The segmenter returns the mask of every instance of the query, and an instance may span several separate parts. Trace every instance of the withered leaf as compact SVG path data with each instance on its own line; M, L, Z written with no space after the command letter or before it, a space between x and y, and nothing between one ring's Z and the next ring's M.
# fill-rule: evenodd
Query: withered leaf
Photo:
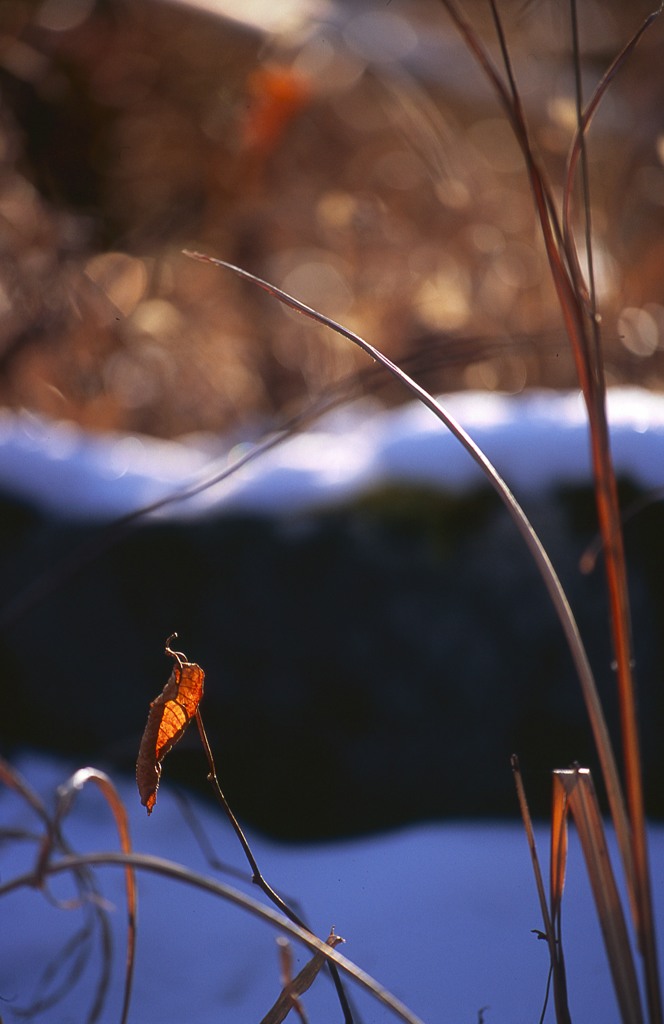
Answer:
M183 655L172 651L167 644L166 652L176 658L177 662L161 694L151 703L147 723L140 745L136 768L136 777L141 802L150 814L155 804L161 772L161 761L179 740L196 712L203 694L204 672L199 665L186 661Z

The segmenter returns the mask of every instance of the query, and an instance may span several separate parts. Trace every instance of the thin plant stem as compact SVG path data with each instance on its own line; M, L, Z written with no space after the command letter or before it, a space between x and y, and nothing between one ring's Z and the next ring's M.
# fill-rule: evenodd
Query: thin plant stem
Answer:
M587 357L589 389L584 392L589 418L598 515L604 553L611 622L616 665L627 804L631 828L628 834L631 847L632 877L628 875L630 900L637 933L638 946L643 959L649 1015L653 1024L661 1024L663 1015L652 899L643 791L641 749L636 708L636 685L633 668L632 633L622 524L606 414L605 387L599 342L599 321L594 304L593 283L590 279L590 300L593 343L579 344L581 339L570 338L579 358ZM581 159L584 190L587 186L585 137L588 127L609 84L650 25L663 9L661 4L642 24L605 73L587 107L579 116L577 130L568 161L563 224L568 253L574 248L569 204L577 160ZM578 268L578 258L570 263L577 274L577 289L582 290L582 277ZM576 20L576 7L572 6L573 26Z
M197 708L195 716L200 738L209 768L208 778L211 783L216 796L231 824L241 845L252 872L252 881L283 914L296 925L312 934L306 925L269 884L261 872L245 834L232 809L220 785L213 754L204 726L200 710ZM336 965L328 961L328 966L344 1016L345 1024L353 1024L353 1014Z
M550 961L550 968L541 1020L543 1020L546 1012L551 979L553 976L556 995L557 1010L562 996L568 1021L569 1017L564 968L564 964L559 955L557 940L546 897L546 893L537 850L533 826L517 755L512 755L511 764L521 813L530 853L544 927L544 933L548 946Z
M590 180L586 136L585 131L579 135L581 160L586 260L588 275L588 289L589 309L592 331L593 350L592 354L597 368L597 386L604 384L604 374L601 366L602 358L601 351L593 252L592 217L590 198ZM583 88L577 4L576 0L570 0L573 61L575 80L575 95L577 130L580 126L583 118Z

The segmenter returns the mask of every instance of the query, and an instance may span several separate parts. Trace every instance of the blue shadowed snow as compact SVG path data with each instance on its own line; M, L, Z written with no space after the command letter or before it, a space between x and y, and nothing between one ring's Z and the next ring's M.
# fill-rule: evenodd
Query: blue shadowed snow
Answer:
M483 1006L487 1024L538 1021L547 976L547 948L530 930L542 927L525 837L518 824L448 824L403 830L375 838L317 846L283 846L251 836L252 848L268 881L293 901L318 933L324 937L332 924L347 941L339 950L379 980L429 1024L476 1021ZM274 931L228 903L155 875L141 875L136 983L130 1021L203 1024L260 1021L279 993L279 972ZM14 1020L11 1005L25 1003L38 989L40 971L80 923L80 914L51 907L40 893L26 889L2 900L4 926L0 940L0 980L4 1021ZM579 851L572 834L564 920L570 998L573 1020L619 1020ZM203 859L164 778L154 814L148 820L131 783L119 787L130 817L135 850L152 852L257 895L250 885L216 874ZM80 796L66 824L66 837L78 851L118 849L117 836L107 807L93 786ZM125 920L121 871L110 868L99 873L115 935L112 988L102 1021L118 1021L121 1002ZM236 840L215 809L195 802L193 806L220 859L244 869ZM52 1022L84 1020L95 976L94 962L63 1002L36 1019ZM341 1020L331 984L323 974L304 999L310 1020ZM32 758L19 766L40 792L47 793L68 776L65 764ZM0 851L0 872L3 882L29 868L36 850L32 844L4 843ZM652 862L658 918L664 913L664 828L651 829ZM5 827L36 827L35 818L4 790L0 794L0 819ZM378 1024L396 1019L383 1007L352 985L352 996L365 1024ZM544 867L549 849L546 830L539 828L537 838ZM72 895L61 879L52 887L59 896ZM308 957L295 947L297 971Z
M380 483L406 480L456 490L476 484L483 478L475 463L430 411L415 403L393 411L376 411L373 406L361 404L327 416L310 429L283 442L221 484L174 508L179 513L214 508L271 513L331 505ZM90 436L70 425L40 420L34 416L4 413L0 418L0 488L71 517L108 518L133 511L227 467L239 456L237 444L213 462L209 451L222 448L221 442L196 437L191 443L161 441L146 437ZM558 481L576 483L589 480L587 429L582 401L577 394L535 393L516 398L482 393L470 393L441 398L442 403L476 441L515 491L540 489ZM612 391L609 402L614 457L618 473L630 475L635 483L654 488L664 485L664 398L638 389Z

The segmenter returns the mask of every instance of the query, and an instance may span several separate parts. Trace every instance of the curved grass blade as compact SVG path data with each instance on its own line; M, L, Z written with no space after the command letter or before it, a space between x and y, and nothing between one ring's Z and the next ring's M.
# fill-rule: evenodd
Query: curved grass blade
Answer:
M453 433L480 468L506 507L529 550L541 575L560 622L576 667L593 732L612 810L616 819L623 822L627 832L627 820L615 758L593 674L575 618L557 574L539 538L512 492L490 461L472 439L435 398L379 350L358 335L273 285L230 263L204 254L184 251L189 257L230 271L265 291L287 306L344 337L364 351L393 375L403 387L426 407Z
M105 773L95 768L88 767L76 771L58 790L58 807L56 817L58 824L67 813L76 795L89 782L95 783L102 793L114 817L122 850L125 855L131 854L132 850L127 813L121 798L111 780ZM122 1024L126 1024L130 1005L135 959L137 916L137 891L134 870L129 862L125 867L125 884L127 911L127 946L123 1000L121 1019Z
M45 830L32 838L40 844L32 885L42 890L44 897L56 906L64 907L81 906L88 912L89 920L67 942L55 960L44 967L41 986L49 989L29 1006L15 1012L26 1017L31 1017L55 1005L66 991L70 989L84 969L89 953L84 947L88 945L96 928L99 936L101 951L101 967L93 1001L86 1018L89 1024L94 1024L101 1014L110 982L109 964L111 959L112 947L111 931L92 872L84 867L74 870L74 880L78 893L78 900L63 903L52 896L45 885L42 870L53 850L71 854L71 850L62 835L60 825L61 815L65 808L59 804L53 816L48 812L44 803L19 772L0 757L0 780L24 799L42 821ZM56 974L66 972L58 984L53 984Z
M343 971L406 1024L425 1024L422 1020L401 1001L366 972L307 930L294 923L271 907L222 882L199 874L179 864L153 855L112 851L78 855L69 855L45 863L42 870L46 877L85 868L92 869L99 866L117 866L151 872L192 886L211 895L234 904L278 930L289 935ZM34 870L0 883L0 898L7 893L35 885L38 878Z

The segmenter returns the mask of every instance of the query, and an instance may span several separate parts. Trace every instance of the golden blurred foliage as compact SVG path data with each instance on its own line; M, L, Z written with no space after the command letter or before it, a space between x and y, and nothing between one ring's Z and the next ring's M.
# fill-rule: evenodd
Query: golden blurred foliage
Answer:
M327 3L308 9L299 27L271 33L178 2L143 0L3 0L0 20L0 402L84 425L167 436L275 420L365 367L365 359L338 338L298 318L239 281L184 258L182 248L202 250L248 268L349 326L409 366L430 390L572 387L575 381L518 148L488 85L446 19L443 5L417 0L390 5ZM594 266L604 327L608 380L660 388L664 382L664 225L663 24L657 23L616 78L589 138ZM518 83L537 145L559 195L575 119L574 78L565 5L521 0L501 5ZM616 2L580 4L584 88L588 94L650 6ZM468 14L497 55L484 5L469 3ZM375 389L378 378L368 375L362 386ZM385 387L385 400L399 400L392 387Z

